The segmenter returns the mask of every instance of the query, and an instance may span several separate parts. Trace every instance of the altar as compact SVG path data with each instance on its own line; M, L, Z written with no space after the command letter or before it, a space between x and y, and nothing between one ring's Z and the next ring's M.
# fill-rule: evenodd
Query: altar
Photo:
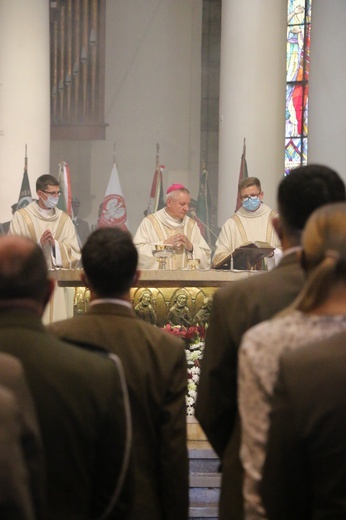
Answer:
M203 356L205 336L208 324L214 292L221 286L246 278L257 275L260 271L203 270L193 269L176 271L164 270L143 270L135 287L131 288L130 299L136 314L142 319L179 337L184 341L186 355L188 379L186 399L186 414L193 420L195 403L200 370L200 362ZM50 271L50 277L57 281L58 286L71 293L71 306L70 311L71 317L88 311L90 294L88 288L83 285L81 281L82 270L59 270ZM201 434L199 425L191 423L192 427L198 428Z
M185 316L187 322L182 324L186 326L198 324L205 326L209 314L213 295L218 288L226 284L245 278L257 275L258 271L248 270L237 271L231 270L213 270L185 269L187 270L142 270L136 286L131 289L130 297L132 305L139 316L157 326L162 327L168 323L172 325L180 325L173 320L179 319L179 306L187 309ZM74 288L73 307L70 312L74 315L85 312L89 305L89 291L81 281L82 270L57 269L49 272L50 277L57 281L58 286Z

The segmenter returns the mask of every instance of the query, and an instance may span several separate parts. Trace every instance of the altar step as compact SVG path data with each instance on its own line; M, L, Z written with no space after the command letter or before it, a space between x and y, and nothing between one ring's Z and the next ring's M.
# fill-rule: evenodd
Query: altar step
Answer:
M207 441L205 436L195 417L188 417L187 429L188 431L188 446L190 477L190 503L189 518L195 520L218 520L218 505L220 490L221 477L218 471L219 463L219 459Z

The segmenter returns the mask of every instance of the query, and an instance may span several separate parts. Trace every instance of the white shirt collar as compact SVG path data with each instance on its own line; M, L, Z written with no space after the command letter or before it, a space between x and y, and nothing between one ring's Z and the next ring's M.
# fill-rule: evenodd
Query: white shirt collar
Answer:
M115 304L122 305L131 309L132 309L132 306L130 302L126 300L115 298L98 298L94 300L93 299L90 303L90 306L92 306L105 303Z

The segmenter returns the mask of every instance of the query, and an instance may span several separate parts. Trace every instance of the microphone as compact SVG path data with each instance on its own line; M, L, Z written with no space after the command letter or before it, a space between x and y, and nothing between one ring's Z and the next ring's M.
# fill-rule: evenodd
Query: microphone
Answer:
M220 244L227 248L230 246L227 246L223 243L220 240L219 236L217 236L214 232L203 220L198 217L194 211L190 213L191 217L189 217L193 219L197 222L199 221L217 240L219 240Z
M218 237L209 226L196 215L196 217L190 217L197 221L198 220L217 240L218 238Z
M191 218L192 218L197 222L199 221L219 242L222 246L228 250L229 250L229 246L228 246L221 241L219 237L214 232L204 221L197 216L196 212L192 211L194 212L191 212ZM231 260L231 263L233 263L233 257ZM211 267L214 268L214 266Z

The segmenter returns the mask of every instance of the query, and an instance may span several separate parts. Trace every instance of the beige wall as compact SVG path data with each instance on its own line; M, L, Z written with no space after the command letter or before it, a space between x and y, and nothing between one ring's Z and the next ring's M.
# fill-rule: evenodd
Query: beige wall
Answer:
M218 222L220 226L231 216L235 209L243 140L246 139L246 156L249 176L259 177L264 193L264 203L275 209L277 188L283 176L284 170L285 104L285 73L287 0L252 0L248 2L237 2L233 0L222 4L221 51L220 103L219 171ZM241 19L247 23L238 23Z
M32 191L37 177L46 173L49 166L50 121L49 78L49 4L40 0L0 0L0 187L0 222L5 222L12 218L11 205L18 201L23 175L25 150L27 144L28 164Z
M165 189L171 182L184 182L191 191L193 197L197 196L200 168L201 41L202 11L202 0L108 0L106 8L106 100L105 119L108 126L105 141L76 142L56 141L51 142L51 173L57 174L59 161L64 160L70 165L73 194L81 199L80 215L93 224L97 219L98 206L102 201L112 168L114 144L116 142L116 157L120 180L127 207L131 232L135 232L147 207L152 179L155 167L156 143L160 143L160 163L165 165L164 178Z
M344 102L346 78L346 56L345 52L346 40L345 28L346 18L346 2L342 0L333 0L333 2L325 2L321 0L314 0L312 8L312 21L309 90L309 132L308 159L309 163L320 162L336 169L346 183L345 153L346 115Z

